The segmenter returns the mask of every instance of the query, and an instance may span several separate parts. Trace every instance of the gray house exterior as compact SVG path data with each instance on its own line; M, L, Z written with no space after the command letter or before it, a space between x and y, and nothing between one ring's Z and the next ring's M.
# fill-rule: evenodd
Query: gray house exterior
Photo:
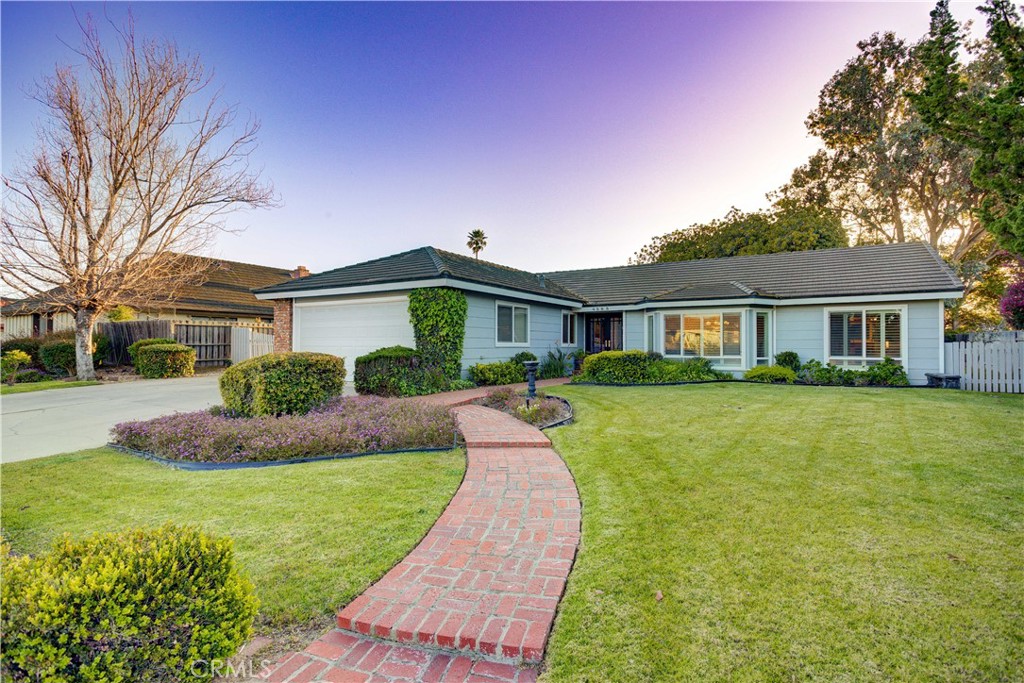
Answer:
M672 360L704 355L720 369L739 374L752 367L769 363L779 351L796 351L803 360L815 359L849 367L863 367L890 357L904 365L912 384L925 384L925 373L943 371L944 300L962 296L963 284L931 248L919 242L660 264L540 273L530 273L427 247L258 289L256 298L274 301L277 350L318 351L344 356L350 373L355 357L386 345L415 345L407 311L409 291L421 287L449 287L464 291L469 305L462 367L504 360L526 349L542 358L549 350L644 350L657 352Z

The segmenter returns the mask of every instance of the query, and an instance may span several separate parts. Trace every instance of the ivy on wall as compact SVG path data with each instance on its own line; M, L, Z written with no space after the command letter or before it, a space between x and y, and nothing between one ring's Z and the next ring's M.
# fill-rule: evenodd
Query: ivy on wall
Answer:
M461 377L461 364L468 307L467 298L462 291L445 288L418 288L409 293L409 314L414 333L417 351L425 365L440 368L445 379L451 381Z

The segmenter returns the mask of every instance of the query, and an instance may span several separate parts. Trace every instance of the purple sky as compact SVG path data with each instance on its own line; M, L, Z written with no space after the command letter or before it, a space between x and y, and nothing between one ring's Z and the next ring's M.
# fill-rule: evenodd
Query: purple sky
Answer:
M932 2L876 3L443 4L239 3L135 3L137 35L170 38L213 68L226 100L262 119L261 145L254 158L282 196L282 208L232 215L228 225L247 231L219 238L215 256L285 267L306 264L315 272L427 244L465 253L465 233L479 227L489 236L484 258L531 270L622 264L654 235L724 215L732 205L749 211L767 206L764 194L780 186L817 146L802 124L824 82L854 54L856 41L884 29L915 40L926 32ZM2 167L5 174L34 143L33 123L43 112L24 92L36 79L75 57L66 45L80 42L72 10L122 20L127 3L0 3L2 91ZM958 18L978 17L971 2L953 6Z

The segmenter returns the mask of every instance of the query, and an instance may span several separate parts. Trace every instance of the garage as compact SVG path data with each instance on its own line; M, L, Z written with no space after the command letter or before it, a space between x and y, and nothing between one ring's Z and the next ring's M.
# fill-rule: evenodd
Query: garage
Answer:
M352 381L354 374L354 362L357 357L379 348L398 345L415 347L414 331L409 320L407 295L396 296L295 303L293 326L293 344L295 350L327 353L344 357L348 381Z

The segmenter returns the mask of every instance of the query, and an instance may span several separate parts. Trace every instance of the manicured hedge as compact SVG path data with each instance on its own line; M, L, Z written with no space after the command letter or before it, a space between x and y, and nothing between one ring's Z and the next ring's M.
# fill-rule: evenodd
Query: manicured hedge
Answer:
M791 368L780 365L773 366L757 366L749 370L744 374L744 378L750 381L767 383L790 384L795 382L797 378L797 374Z
M485 364L477 364L469 368L470 379L476 384L482 386L494 386L526 382L527 373L524 363L528 361L536 361L537 357L532 352L524 351L515 355L507 361Z
M251 584L238 573L230 540L213 538L192 528L167 525L161 528L100 535L77 541L66 538L55 543L52 552L35 556L13 556L7 547L1 549L0 621L4 642L0 658L6 681L210 681L209 660L230 658L249 637L258 604Z
M421 358L416 350L401 346L394 346L380 349L359 357L355 360L354 381L355 389L359 394L385 396L406 396L429 393L424 385L425 369Z
M149 338L136 341L127 348L131 363L136 366L137 362L137 355L140 348L150 345L155 345L178 344L177 340L166 338Z
M588 355L584 360L581 374L575 377L573 381L606 384L657 384L694 381L704 381L733 378L730 373L715 370L708 359L696 357L681 361L665 360L658 354L634 350L632 351L609 351Z
M194 375L194 367L196 359L196 353L194 349L180 344L153 344L137 348L135 364L137 372L145 378L160 378L185 377Z
M244 361L227 369L220 378L220 389L226 410L234 414L247 417L263 415L304 414L314 407L343 392L346 373L343 359L329 354L304 352L268 354Z

